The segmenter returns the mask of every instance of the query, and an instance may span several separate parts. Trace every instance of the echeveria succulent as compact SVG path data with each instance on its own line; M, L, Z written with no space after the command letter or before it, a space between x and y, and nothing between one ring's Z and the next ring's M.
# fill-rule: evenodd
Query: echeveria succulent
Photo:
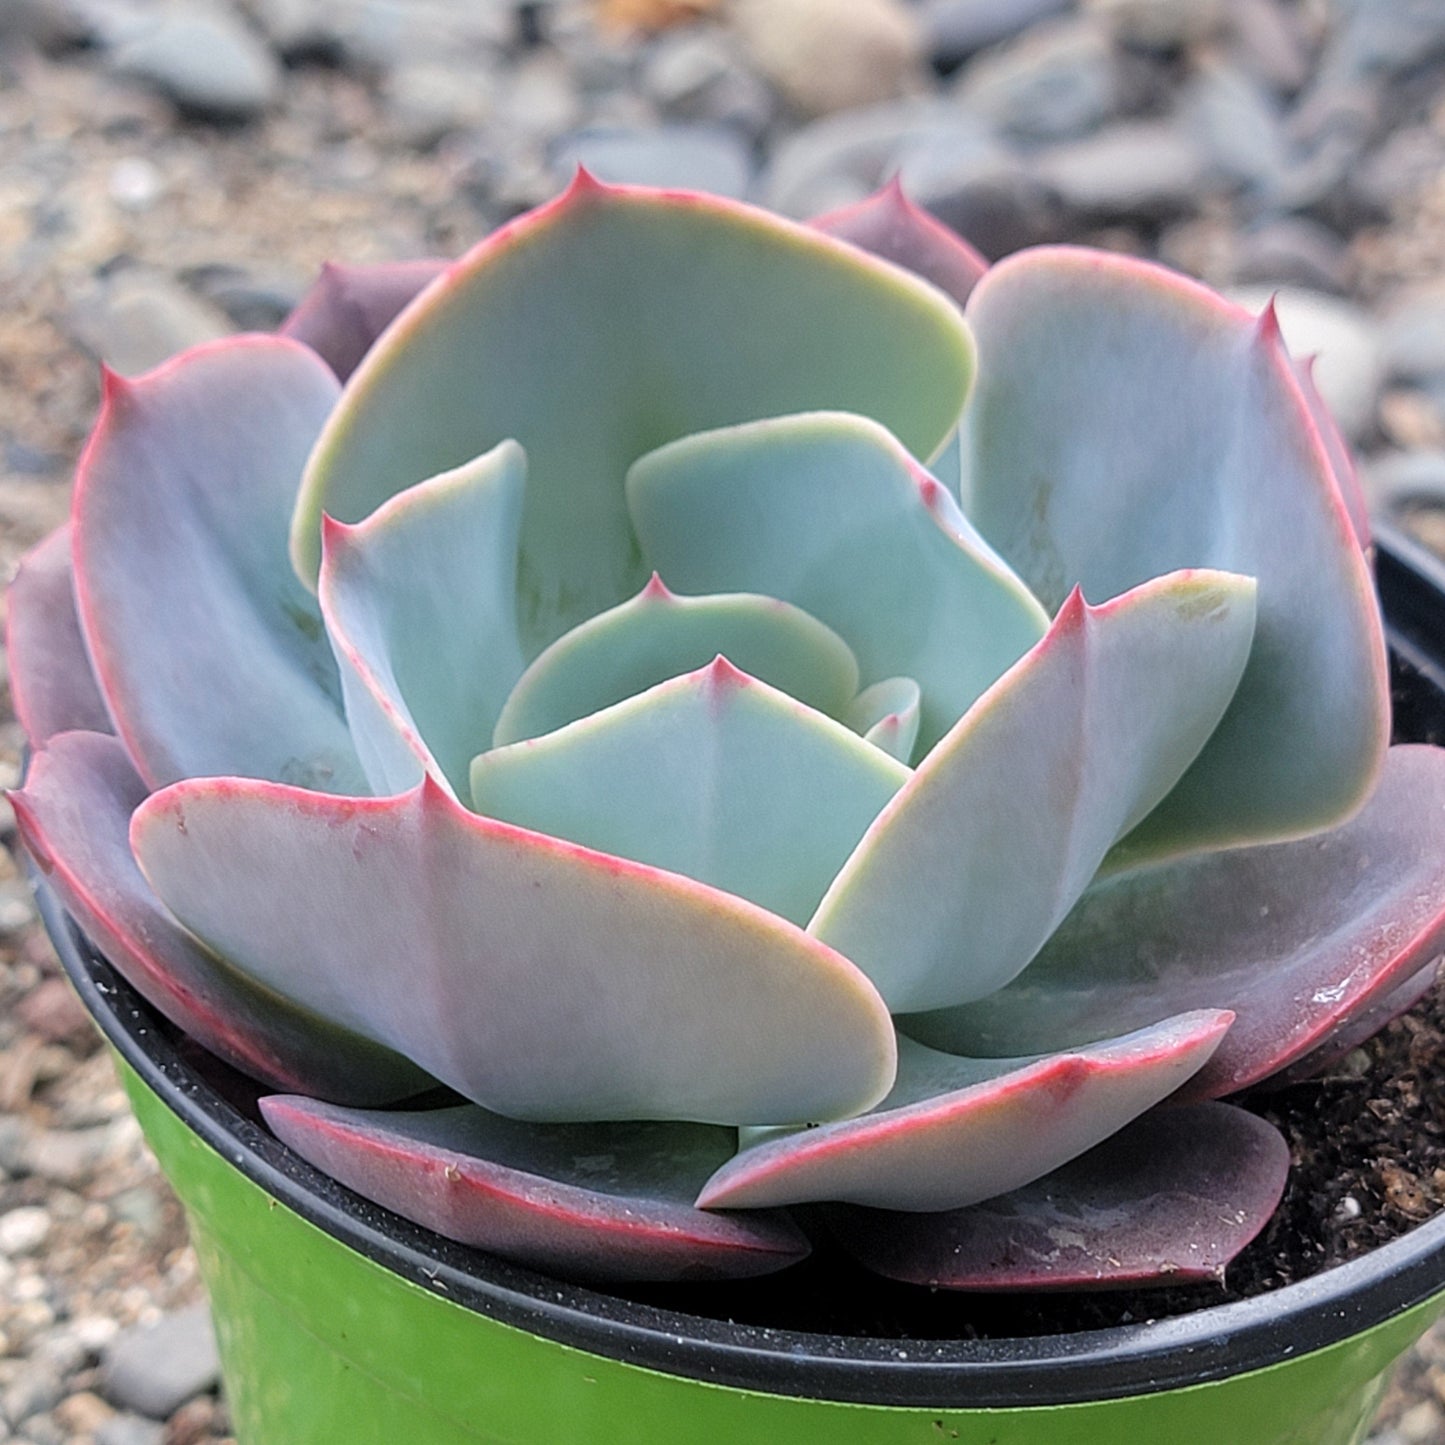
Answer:
M605 187L582 175L560 200L512 223L455 263L328 271L279 336L243 336L193 350L135 381L107 376L103 412L80 466L71 525L28 556L9 596L15 704L36 751L15 814L36 862L113 964L182 1029L272 1090L260 1109L282 1140L365 1195L464 1241L579 1277L664 1279L770 1271L808 1250L788 1205L827 1202L835 1237L867 1264L904 1279L986 1289L1214 1275L1279 1199L1289 1152L1268 1124L1216 1098L1334 1057L1427 986L1445 920L1445 753L1388 742L1385 654L1358 494L1338 433L1274 326L1151 264L1067 247L1025 251L990 268L894 190L807 228L707 196Z

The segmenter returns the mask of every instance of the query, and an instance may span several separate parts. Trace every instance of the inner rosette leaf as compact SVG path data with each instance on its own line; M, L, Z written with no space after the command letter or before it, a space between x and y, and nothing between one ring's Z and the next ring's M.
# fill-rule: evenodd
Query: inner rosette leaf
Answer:
M483 814L687 876L738 895L802 926L874 818L910 775L908 768L845 727L717 658L713 664L548 734L477 757L470 773L473 806Z

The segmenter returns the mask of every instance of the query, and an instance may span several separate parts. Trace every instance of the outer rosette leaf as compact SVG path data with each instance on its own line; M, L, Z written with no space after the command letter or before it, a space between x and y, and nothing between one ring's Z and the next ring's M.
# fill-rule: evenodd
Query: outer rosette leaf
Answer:
M677 597L655 576L638 596L577 626L539 654L519 680L498 719L492 744L501 746L552 731L725 655L732 664L829 716L841 716L857 692L858 664L850 649L835 633L805 612L773 598L743 593Z
M679 1118L721 1123L792 1121L857 1112L886 1093L894 1068L894 1032L882 1001L854 965L772 914L696 883L486 819L464 810L429 778L411 793L388 799L348 799L234 779L175 784L140 806L131 830L132 845L147 877L182 922L242 972L329 1019L394 1047L466 1097L511 1117L544 1121Z
M235 972L178 925L147 884L136 865L128 843L129 819L148 793L117 738L74 731L56 736L32 761L24 788L11 794L19 831L36 865L77 922L110 963L160 1012L223 1060L272 1087L301 1090L343 1103L378 1104L402 1099L433 1084L419 1068L394 1053L291 1004Z
M1042 636L1048 619L1037 601L963 518L952 498L884 427L864 417L830 412L781 417L684 438L637 461L627 479L628 502L645 555L675 585L701 593L740 587L795 603L834 629L854 649L865 685L903 673L917 681L921 692L918 750L927 751L990 684Z
M349 385L308 466L291 538L297 571L309 581L318 574L321 513L356 522L399 490L513 436L526 449L530 467L518 580L524 631L534 652L579 621L633 594L647 580L627 516L622 479L636 457L682 435L783 412L833 406L876 416L922 457L941 446L961 411L971 373L972 345L956 309L927 284L827 237L741 205L705 196L603 186L582 173L563 198L503 228L460 261L378 342Z
M984 695L919 767L884 810L832 884L808 928L868 972L896 1013L984 998L1021 972L1085 889L1109 848L1159 801L1188 767L1226 709L1250 653L1255 589L1251 579L1199 571L1165 576L1094 609L1075 591L1044 640ZM1182 1008L1131 1016L1131 1028ZM1046 1050L1042 1042L1018 1053Z
M986 259L948 227L909 201L897 176L878 192L861 202L832 211L812 219L811 226L897 264L933 283L962 307L988 267Z
M999 993L960 1008L903 1020L906 1031L939 1047L999 1056L1070 1045L1174 1011L1203 1007L1230 1008L1238 1020L1213 1060L1188 1086L1191 1097L1217 1096L1240 1090L1313 1053L1421 970L1445 944L1445 751L1424 745L1391 748L1377 789L1361 813L1336 830L1301 841L1218 852L1103 880L1089 890L1026 972Z
M678 678L542 737L493 751L474 760L471 776L473 805L489 816L678 873L746 898L802 927L875 816L910 775L908 768L844 727L718 658L709 668Z
M1071 1290L1223 1280L1225 1267L1266 1223L1281 1199L1290 1161L1289 1143L1267 1121L1231 1105L1208 1103L1153 1110L1077 1159L1021 1189L966 1209L929 1214L851 1209L830 1212L830 1229L852 1256L878 1274L931 1288L978 1291Z
M240 774L338 791L366 790L341 711L339 682L314 599L297 581L287 564L286 519L305 457L339 391L334 377L308 348L283 338L251 336L195 348L135 381L108 376L103 411L80 464L75 491L72 541L79 617L111 715L141 774L154 786L184 777Z
M318 278L282 326L281 333L302 342L317 352L343 382L349 377L384 330L416 296L445 271L448 263L439 258L358 266L325 263Z
M339 667L349 727L372 789L379 795L406 791L426 773L465 798L471 758L487 744L504 702L524 666L515 615L516 548L525 479L525 458L517 444L508 441L460 469L412 486L353 528L326 519L323 563L317 597Z
M952 1210L1017 1189L1093 1147L1174 1091L1206 1062L1232 1021L1230 1013L1201 1010L1081 1050L1038 1059L978 1060L939 1053L900 1036L897 1084L876 1110L860 1117L768 1138L747 1148L719 1170L698 1196L699 1206L749 1208L828 1200L906 1211Z
M473 1106L416 1111L345 1110L301 1098L272 1096L259 1104L265 1120L288 1147L365 1197L443 1236L569 1277L597 1280L687 1280L739 1278L774 1272L807 1255L808 1241L785 1215L760 1212L728 1215L698 1210L690 1203L705 1180L735 1149L735 1131L720 1126L674 1123L524 1125Z
M1174 568L1209 565L1259 578L1258 626L1250 664L1229 713L1191 771L1127 847L1137 857L1302 835L1334 823L1364 802L1389 736L1384 643L1371 581L1325 447L1270 311L1258 323L1195 283L1133 260L1065 248L1045 248L1010 258L991 269L967 304L980 349L980 378L964 427L965 498L971 516L1050 608L1058 606L1076 583L1093 596L1110 596Z
M6 595L6 648L11 696L15 712L32 748L40 748L57 733L74 730L108 733L114 731L88 656L75 606L69 527L64 525L32 549L22 559Z

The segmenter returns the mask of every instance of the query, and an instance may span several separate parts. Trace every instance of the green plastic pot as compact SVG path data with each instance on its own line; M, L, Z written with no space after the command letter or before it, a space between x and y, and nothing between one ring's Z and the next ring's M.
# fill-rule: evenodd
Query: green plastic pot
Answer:
M815 1441L849 1445L959 1441L969 1445L1051 1445L1198 1440L1214 1445L1345 1445L1362 1440L1395 1361L1445 1310L1445 1215L1358 1260L1268 1295L1126 1327L1014 1340L892 1339L804 1333L714 1319L564 1284L449 1243L361 1201L293 1156L263 1129L225 1071L164 1025L91 948L42 887L41 905L65 966L112 1046L141 1127L186 1209L214 1313L235 1434L242 1445L461 1445L465 1442L603 1442L608 1445ZM1397 732L1403 737L1445 739L1445 571L1405 541L1386 538L1378 559L1395 663Z

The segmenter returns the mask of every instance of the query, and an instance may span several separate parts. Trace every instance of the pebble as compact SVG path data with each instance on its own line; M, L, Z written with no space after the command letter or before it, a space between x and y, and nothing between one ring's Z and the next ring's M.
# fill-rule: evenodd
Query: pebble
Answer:
M101 1371L100 1391L112 1404L158 1420L166 1418L193 1396L215 1387L219 1379L219 1363L209 1311L204 1302L165 1316L154 1323L133 1327L118 1335L107 1350Z
M125 376L143 373L184 348L226 335L231 329L226 316L162 273L124 269L105 277L72 304L67 318L71 332L92 354Z
M1194 205L1208 167L1199 143L1175 127L1157 120L1125 121L1077 141L1055 147L1036 160L1037 174L1071 210L1089 218L1140 217L1159 220L1186 212Z
M1084 11L1098 17L1120 43L1148 50L1175 51L1211 38L1224 26L1227 15L1225 0L1083 0Z
M850 0L843 6L832 0L734 0L729 13L749 59L801 115L814 117L886 101L922 86L924 39L916 11L901 0ZM827 35L826 60L819 56L818 36Z
M1281 4L1276 0L1233 0L1231 7L1231 32L1228 49L1235 61L1282 96L1293 96L1308 79L1311 56L1299 11Z
M1294 286L1343 294L1348 291L1354 278L1354 267L1348 248L1332 230L1305 216L1286 216L1256 226L1239 234L1235 243L1232 270L1236 282Z
M1433 382L1445 381L1445 282L1413 288L1394 298L1381 319L1380 344L1385 372L1393 379Z
M563 185L580 163L602 181L701 190L740 199L749 191L753 163L747 148L734 132L716 127L673 125L649 131L585 131L563 139L553 154L558 183Z
M116 1414L97 1427L94 1433L94 1445L164 1445L166 1434L163 1424L129 1412Z
M1416 450L1376 454L1361 470L1362 480L1374 510L1393 511L1422 503L1445 504L1445 449L1437 450Z
M1274 297L1283 338L1293 355L1300 358L1318 355L1313 378L1346 436L1357 441L1367 434L1373 421L1376 400L1383 378L1383 363L1376 330L1369 316L1360 307L1336 297L1295 287L1279 288L1230 288L1230 297L1257 314Z
M0 1254L9 1257L32 1254L43 1245L50 1233L51 1221L46 1209L36 1206L20 1206L0 1215Z
M453 132L479 129L489 124L495 113L495 79L483 70L476 74L458 70L456 66L426 59L402 63L392 70L386 80L385 91L392 125L401 141L418 149L429 149Z
M1015 37L1039 21L1060 15L1070 7L1072 0L922 0L920 14L929 54L935 67L946 74L975 53Z
M147 81L187 114L224 123L253 119L277 100L280 84L279 68L268 47L227 10L206 8L192 11L179 8L162 12L155 26L119 47L112 58L117 71Z
M1248 188L1267 198L1277 194L1294 160L1282 128L1279 102L1246 71L1225 61L1206 60L1200 65L1181 102L1180 121L1201 144L1215 176Z
M775 93L743 60L738 42L729 32L714 26L679 27L660 36L644 57L639 84L641 93L670 119L714 123L732 128L751 140L758 140L778 118L779 103Z
M1114 114L1120 102L1120 74L1116 52L1100 26L1072 18L1040 25L1012 43L983 53L958 71L953 92L959 105L1015 136L1033 141L1062 139L1095 130Z

